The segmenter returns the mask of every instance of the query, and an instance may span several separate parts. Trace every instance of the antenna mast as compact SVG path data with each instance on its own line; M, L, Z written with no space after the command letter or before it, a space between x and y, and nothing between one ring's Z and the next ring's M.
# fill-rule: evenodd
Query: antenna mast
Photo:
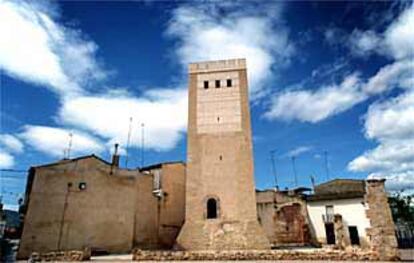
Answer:
M326 149L324 152L324 158L325 166L327 181L329 181L330 177L329 173L328 158L328 152Z
M295 184L296 188L298 185L298 181L296 167L295 163L296 157L294 156L293 155L291 159L292 161L292 167L294 175Z
M270 155L272 167L272 171L274 176L275 188L275 189L279 189L277 177L277 173L275 163L274 155L276 150L272 150L271 152L270 150Z
M143 123L141 123L141 167L144 167L144 141L145 143L144 138L144 130L145 124Z
M67 154L68 159L70 159L70 155L72 146L72 143L73 135L71 131L69 134L69 142Z
M128 153L130 142L131 133L132 127L132 122L133 118L131 117L130 116L129 123L129 127L127 140L126 151L125 163L125 167L128 168Z

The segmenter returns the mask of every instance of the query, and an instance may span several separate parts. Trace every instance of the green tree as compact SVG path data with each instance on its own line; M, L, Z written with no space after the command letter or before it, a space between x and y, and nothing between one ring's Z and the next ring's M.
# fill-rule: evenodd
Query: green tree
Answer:
M389 197L389 202L394 222L402 224L407 224L411 227L409 228L414 228L414 194L410 195L406 195L401 192L399 192L394 194Z

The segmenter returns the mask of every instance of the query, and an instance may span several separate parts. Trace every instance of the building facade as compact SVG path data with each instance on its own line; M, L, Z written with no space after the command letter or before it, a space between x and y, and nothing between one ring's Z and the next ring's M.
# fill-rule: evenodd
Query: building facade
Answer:
M257 219L253 170L252 144L246 63L245 58L232 60L203 62L189 65L189 109L187 155L186 206L185 223L177 240L177 247L188 250L202 250L263 249L271 247Z
M154 249L207 250L226 250L267 249L271 247L332 245L340 249L350 246L358 246L376 251L384 259L392 259L397 255L394 228L383 180L334 180L314 187L314 194L304 194L308 189L255 191L246 64L244 59L195 63L189 66L189 108L187 165L181 162L163 163L132 170L119 168L119 156L115 155L111 163L92 155L30 168L23 210L25 217L18 258L28 258L32 252L90 249L97 252L120 253L130 252L132 248Z
M157 165L139 170L122 169L95 156L92 155L31 168L29 174L25 201L26 211L18 258L28 258L33 251L42 252L90 248L94 252L123 253L131 251L132 247L153 248L171 248L175 241L176 237L184 219L184 203L185 165L181 163L170 163Z

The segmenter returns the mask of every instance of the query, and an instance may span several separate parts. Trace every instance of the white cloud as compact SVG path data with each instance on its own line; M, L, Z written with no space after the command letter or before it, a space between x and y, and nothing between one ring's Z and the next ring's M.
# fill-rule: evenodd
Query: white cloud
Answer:
M14 166L14 157L8 153L0 150L0 167L1 169L5 169L10 168Z
M1 145L11 152L19 153L23 152L24 145L23 144L18 138L12 135L8 134L0 134L0 145Z
M411 7L402 12L398 18L396 18L382 34L376 32L371 30L365 31L355 29L352 34L348 37L348 41L342 41L349 45L351 52L362 56L366 56L375 52L381 55L387 55L396 58L397 60L379 69L377 73L366 80L359 79L355 74L348 75L342 83L325 86L315 89L307 89L288 91L277 94L273 97L269 108L264 116L269 119L296 120L307 122L315 123L342 112L351 108L355 105L374 95L397 88L411 90L414 86L414 29L414 3ZM342 30L333 28L325 31L325 37L330 43L343 34Z
M83 129L104 139L106 144L121 143L121 150L125 147L130 117L134 117L131 147L139 147L141 143L140 123L145 123L145 147L157 150L171 150L181 138L186 128L187 116L187 92L182 89L150 89L141 97L135 96L126 89L108 90L98 95L91 95L87 88L89 84L97 85L99 80L105 78L105 72L100 66L96 59L96 54L98 47L95 43L85 38L81 30L74 28L70 28L59 23L58 12L54 12L52 4L39 5L35 3L25 2L0 1L0 16L3 20L0 24L0 34L4 37L0 38L0 68L10 75L29 82L45 86L56 92L60 96L61 104L58 120L63 128L56 128L36 126L26 126L22 137L35 149L54 156L63 156L63 151L67 146L69 129ZM75 133L74 138L85 142L84 146L75 144L72 156L79 153L98 152L102 150L99 140L83 133Z
M400 59L407 58L412 59L414 56L414 3L408 8L389 26L385 32L384 36L385 40L384 39L385 44L392 56L396 59Z
M406 171L408 172L394 173L374 173L370 174L368 178L374 178L376 179L385 178L387 179L386 184L387 189L391 191L399 191L404 190L413 191L414 189L413 184L414 186L414 172L412 171Z
M401 88L410 89L414 87L414 61L411 59L404 59L385 66L380 69L375 75L370 78L364 88L364 92L365 92L371 95L381 93L387 90L397 87Z
M351 51L354 55L361 56L366 56L373 53L378 52L378 50L383 47L381 47L382 43L382 39L381 37L377 35L377 33L371 30L366 31L362 31L357 29L353 31L349 37L349 43Z
M295 157L307 152L308 152L313 148L310 146L301 146L297 147L293 149L285 154L288 157Z
M404 94L394 99L380 103L374 104L370 106L366 117L365 128L367 138L372 139L389 140L397 138L400 139L414 139L414 92L412 91Z
M365 134L367 138L375 140L379 143L377 147L364 153L360 156L351 161L348 165L348 169L352 171L365 171L370 173L369 177L377 177L388 178L387 187L395 191L395 187L406 188L414 188L414 126L414 91L409 91L391 100L371 105L365 118Z
M53 127L28 125L24 127L24 131L19 136L35 149L48 155L60 158L64 158L64 152L68 150L70 139L70 134L72 134L71 156L86 154L101 153L104 149L104 148L99 140L81 132L74 130Z
M104 77L105 73L97 64L95 58L97 47L93 42L84 40L78 31L61 25L51 18L53 6L41 5L37 3L21 1L17 2L11 1L0 1L0 15L1 19L0 30L0 68L9 74L23 80L41 85L45 85L56 92L66 95L82 91L80 85L85 85L91 79L99 79Z
M346 77L339 85L335 84L315 90L301 90L287 91L280 94L273 99L269 109L264 116L269 119L277 119L290 120L297 119L301 121L315 123L348 109L365 99L365 95L360 90L362 84L360 78L355 74Z
M367 30L365 31L356 29L347 37L344 32L334 28L327 29L325 33L325 38L329 44L345 45L349 48L352 54L361 57L367 57L373 54L384 55L391 57L397 60L408 58L412 58L414 55L414 30L411 29L414 28L414 4L412 4L407 8L388 26L384 32L377 32L373 30Z
M145 147L156 150L170 150L178 143L186 129L187 121L187 91L183 89L152 89L145 93L143 97L139 98L118 94L111 93L99 96L82 96L65 100L59 114L60 121L67 125L72 125L87 130L108 140L110 144L119 143L125 147L127 139L130 121L131 116L133 120L132 133L130 144L131 147L140 147L141 143L141 123L145 124L144 131Z
M18 211L19 209L19 205L5 204L4 205L3 209L6 210Z
M245 3L239 8L234 8L233 4L214 2L209 4L197 5L183 5L174 10L172 18L168 26L167 35L178 39L176 54L181 64L186 68L187 64L191 62L235 58L247 58L250 87L249 91L254 99L265 94L266 84L273 76L272 66L276 64L281 67L289 61L294 52L294 46L289 42L287 29L279 21L281 5L273 2L268 7L254 8ZM226 17L221 14L223 9L227 12ZM271 11L266 14L266 8Z
M353 160L349 165L349 170L356 171L381 172L384 174L390 173L401 172L414 171L414 140L405 140L387 141L387 140L382 142L375 148L366 152L362 155Z

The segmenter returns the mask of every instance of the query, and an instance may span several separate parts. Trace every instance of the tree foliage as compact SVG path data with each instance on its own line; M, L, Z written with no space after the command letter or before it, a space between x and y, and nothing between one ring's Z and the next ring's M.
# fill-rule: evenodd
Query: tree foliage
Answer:
M395 222L399 224L407 224L412 227L414 228L414 194L410 195L406 195L401 192L398 192L389 197L389 202L392 214L394 221Z

